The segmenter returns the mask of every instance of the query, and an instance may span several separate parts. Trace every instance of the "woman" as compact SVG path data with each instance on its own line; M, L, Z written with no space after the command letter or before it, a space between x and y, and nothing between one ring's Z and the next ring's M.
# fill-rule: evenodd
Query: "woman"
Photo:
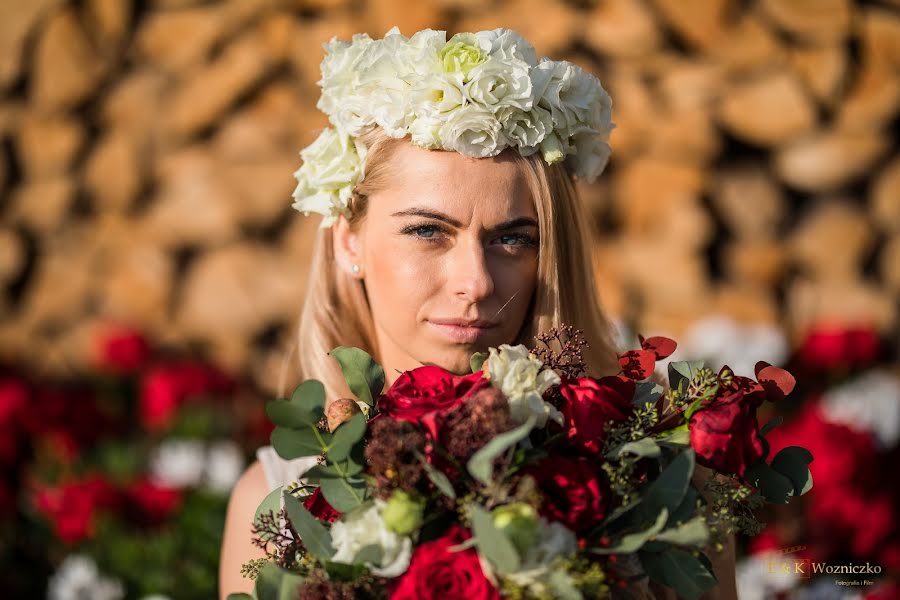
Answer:
M568 63L539 64L530 45L508 29L458 35L446 42L442 32L422 31L408 39L392 30L380 41L357 35L351 44L334 41L326 46L320 107L328 113L336 130L328 130L304 153L295 194L298 210L326 215L316 239L307 295L300 321L298 345L300 376L322 380L330 400L351 395L335 360L326 354L336 346L356 346L368 351L384 368L388 387L405 370L432 363L459 374L468 373L470 354L506 343L533 345L533 335L564 322L580 328L591 345L583 354L592 377L618 372L612 329L599 304L591 260L592 235L589 213L578 199L573 180L575 173L591 181L605 167L607 157L611 102L597 81ZM263 554L251 544L250 526L257 506L271 489L297 478L309 464L309 460L284 461L266 446L236 485L229 504L220 568L220 595L252 589L252 580L241 578L240 565ZM445 106L455 89L464 91L460 107L494 102L499 124L488 123L475 137L452 125L460 120L456 105L440 114L424 111ZM396 90L394 75L402 68L417 70L417 89L440 90L396 117L396 94L378 108L384 89ZM722 599L735 597L733 567L727 556L717 564ZM579 114L564 101L566 79L586 87L574 101L592 99ZM524 87L515 88L518 63L532 69ZM491 91L482 97L477 87L490 66ZM442 76L437 84L424 83L431 68ZM366 88L369 73L377 73L376 85ZM427 65L432 54L441 62ZM565 127L581 128L570 136ZM500 126L505 135L491 137Z

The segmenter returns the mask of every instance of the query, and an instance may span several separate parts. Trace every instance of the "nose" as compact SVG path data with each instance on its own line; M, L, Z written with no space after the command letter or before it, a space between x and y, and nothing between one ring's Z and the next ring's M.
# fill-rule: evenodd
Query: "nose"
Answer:
M450 284L455 294L473 303L478 302L490 296L494 290L494 281L489 268L487 253L481 240L461 239L449 256L448 273Z

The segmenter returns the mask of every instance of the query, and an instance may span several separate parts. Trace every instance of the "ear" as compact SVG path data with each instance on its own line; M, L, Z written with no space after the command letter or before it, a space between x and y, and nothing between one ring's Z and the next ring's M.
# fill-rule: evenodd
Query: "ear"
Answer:
M333 226L333 249L337 264L343 271L353 277L362 278L364 272L363 255L363 237L360 232L354 232L345 217L341 215ZM357 265L359 269L357 273L353 271L353 265Z

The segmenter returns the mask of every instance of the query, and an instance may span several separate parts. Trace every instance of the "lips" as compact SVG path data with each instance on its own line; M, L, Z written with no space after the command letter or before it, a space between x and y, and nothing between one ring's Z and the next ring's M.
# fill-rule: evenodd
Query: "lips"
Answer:
M485 321L469 321L468 320L443 320L427 321L433 328L445 337L457 343L473 343L477 341L482 337L488 334L496 325ZM482 326L477 326L467 325L473 323L489 323Z

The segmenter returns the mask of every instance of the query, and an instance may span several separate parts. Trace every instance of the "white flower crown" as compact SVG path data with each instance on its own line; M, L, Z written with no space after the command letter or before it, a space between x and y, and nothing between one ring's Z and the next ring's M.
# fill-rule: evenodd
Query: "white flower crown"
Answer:
M548 164L567 160L578 178L592 183L606 166L610 155L609 134L616 125L611 120L612 100L597 78L568 61L538 60L534 48L520 34L508 29L455 34L448 42L445 31L425 29L407 39L395 26L380 41L363 34L355 34L350 43L334 38L323 46L327 52L321 64L322 78L317 82L323 92L316 106L326 114L333 126L323 130L317 139L300 153L304 164L293 174L298 181L292 206L306 215L312 212L323 214L322 229L333 225L341 213L346 215L353 188L364 179L363 169L366 150L357 137L379 125L387 135L398 139L409 135L412 143L423 148L452 150L471 157L491 157L514 145L524 157L540 151Z

